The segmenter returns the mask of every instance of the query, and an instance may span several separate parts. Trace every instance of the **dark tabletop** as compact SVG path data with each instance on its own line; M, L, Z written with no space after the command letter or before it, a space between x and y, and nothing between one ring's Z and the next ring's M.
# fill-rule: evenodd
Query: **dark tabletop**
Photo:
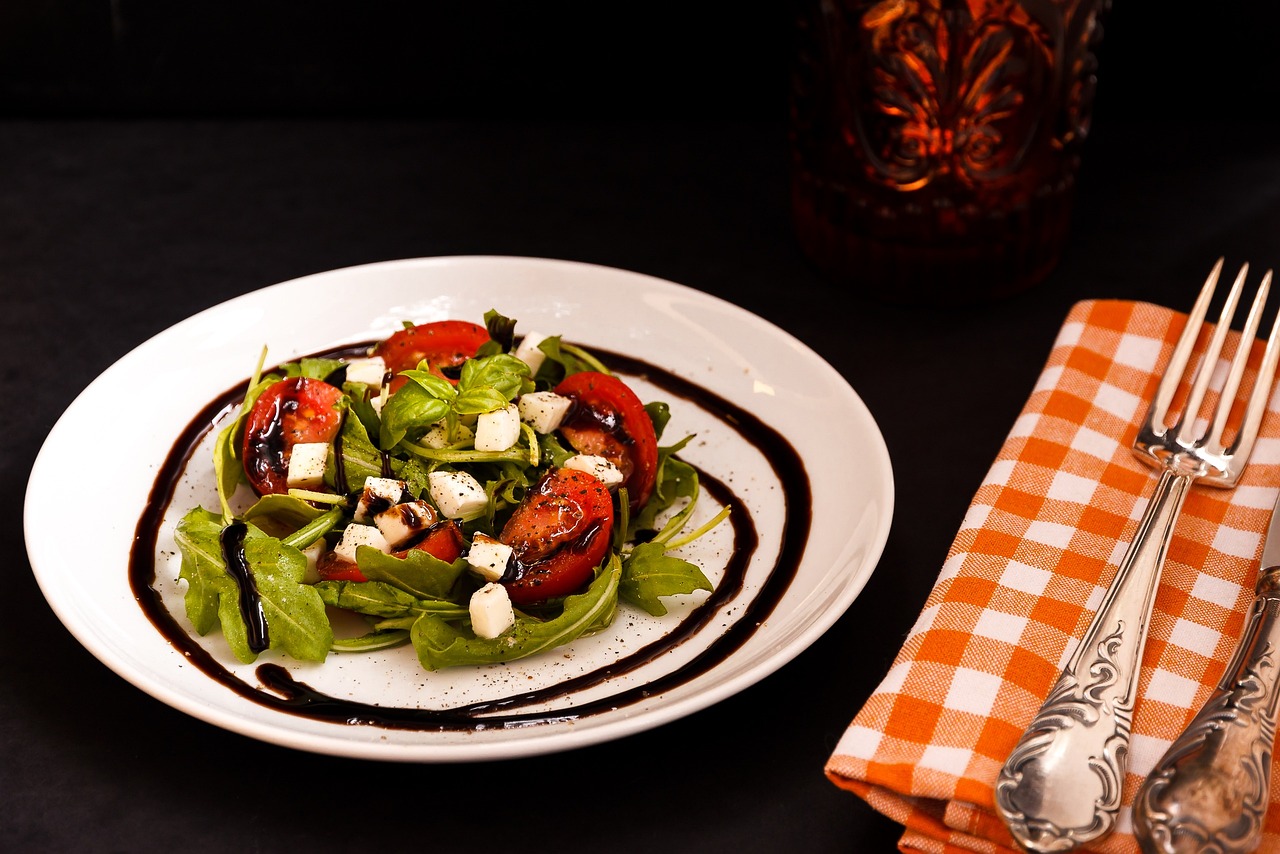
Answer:
M844 728L883 675L926 596L968 503L1029 392L1069 306L1086 298L1143 299L1184 309L1216 257L1264 266L1280 263L1280 148L1273 126L1250 120L1250 104L1275 100L1275 81L1240 80L1238 65L1211 68L1213 103L1200 102L1191 121L1179 108L1190 70L1123 60L1125 49L1159 57L1134 13L1116 12L1111 97L1104 54L1097 121L1088 142L1068 250L1054 273L1034 291L993 304L953 309L894 306L844 292L809 266L793 241L787 203L785 111L771 101L773 83L700 113L697 86L685 87L681 109L656 109L661 92L629 96L648 109L539 112L531 81L518 108L496 101L470 111L429 103L372 115L344 109L283 111L267 98L240 114L222 115L206 98L196 110L169 109L140 71L109 98L64 69L42 90L37 62L9 74L7 116L0 125L0 400L5 608L0 624L0 849L18 851L516 850L532 845L563 851L893 851L900 828L824 778L823 766ZM884 555L861 595L829 631L778 672L706 710L621 740L542 757L474 764L420 765L349 760L284 749L185 716L123 681L76 642L45 604L26 560L20 520L27 474L49 427L91 379L145 339L197 311L266 285L322 270L387 259L458 254L504 254L584 260L660 276L731 300L801 338L843 374L869 407L887 440L896 480L896 516ZM74 548L75 516L111 499L110 465L85 436L88 498L67 487L68 547Z

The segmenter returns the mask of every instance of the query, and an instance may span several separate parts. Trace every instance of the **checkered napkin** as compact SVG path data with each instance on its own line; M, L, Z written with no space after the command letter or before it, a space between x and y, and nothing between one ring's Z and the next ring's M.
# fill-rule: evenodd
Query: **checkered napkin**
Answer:
M825 769L830 779L905 826L902 851L1015 851L1012 838L994 810L993 790L1000 768L1052 687L1093 616L1146 506L1158 476L1129 450L1186 316L1145 302L1086 301L1072 308L1032 393L972 502L931 593L889 672L841 737ZM1207 698L1227 667L1252 599L1263 537L1280 485L1280 395L1273 395L1248 467L1235 490L1192 487L1177 523L1156 598L1141 670L1122 808L1115 832L1088 850L1134 853L1130 805L1145 776ZM1280 809L1270 810L1261 850L1280 850ZM1258 341L1242 389L1249 390L1262 347ZM1274 775L1271 805L1280 801L1280 775ZM1228 359L1235 347L1234 332L1224 351Z

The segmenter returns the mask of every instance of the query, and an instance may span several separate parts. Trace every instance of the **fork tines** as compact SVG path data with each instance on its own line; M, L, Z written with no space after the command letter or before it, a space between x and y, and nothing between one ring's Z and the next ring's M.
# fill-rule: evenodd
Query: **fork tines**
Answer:
M1225 262L1220 257L1213 267L1187 319L1186 325L1176 345L1145 419L1140 439L1144 451L1176 453L1178 449L1197 450L1202 461L1205 454L1220 459L1206 475L1206 483L1229 485L1239 476L1238 468L1227 465L1232 458L1247 459L1268 402L1280 352L1280 314L1274 323L1232 446L1223 446L1224 432L1243 377L1250 350L1257 335L1272 280L1272 270L1267 271L1260 282L1240 336L1239 344L1218 398L1216 410L1205 434L1198 417L1216 368L1249 272L1249 264L1241 265L1205 349L1190 377L1185 376ZM1168 424L1169 410L1183 379L1191 385L1176 422Z

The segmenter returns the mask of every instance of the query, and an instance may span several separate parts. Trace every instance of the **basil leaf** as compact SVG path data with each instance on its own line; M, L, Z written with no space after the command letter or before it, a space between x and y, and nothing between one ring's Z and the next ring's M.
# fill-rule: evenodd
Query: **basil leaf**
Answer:
M489 387L480 387L460 392L454 403L454 410L461 415L476 415L502 409L507 406L509 399L496 389Z
M446 402L451 402L456 395L456 391L452 383L426 369L420 367L401 372L400 376L405 376L433 397Z
M389 397L382 411L379 447L385 450L391 449L403 439L411 429L428 427L446 416L450 408L450 404L435 396L416 381L406 384Z

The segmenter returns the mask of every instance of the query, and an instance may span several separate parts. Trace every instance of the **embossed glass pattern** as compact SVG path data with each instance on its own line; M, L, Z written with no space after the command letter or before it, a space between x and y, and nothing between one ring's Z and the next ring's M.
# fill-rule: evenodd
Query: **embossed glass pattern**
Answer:
M879 0L813 0L800 15L791 107L792 202L800 246L824 269L895 299L955 302L1015 292L1040 280L1055 266L1066 238L1081 146L1088 132L1095 84L1095 49L1102 35L1099 20L1108 0L969 0Z

